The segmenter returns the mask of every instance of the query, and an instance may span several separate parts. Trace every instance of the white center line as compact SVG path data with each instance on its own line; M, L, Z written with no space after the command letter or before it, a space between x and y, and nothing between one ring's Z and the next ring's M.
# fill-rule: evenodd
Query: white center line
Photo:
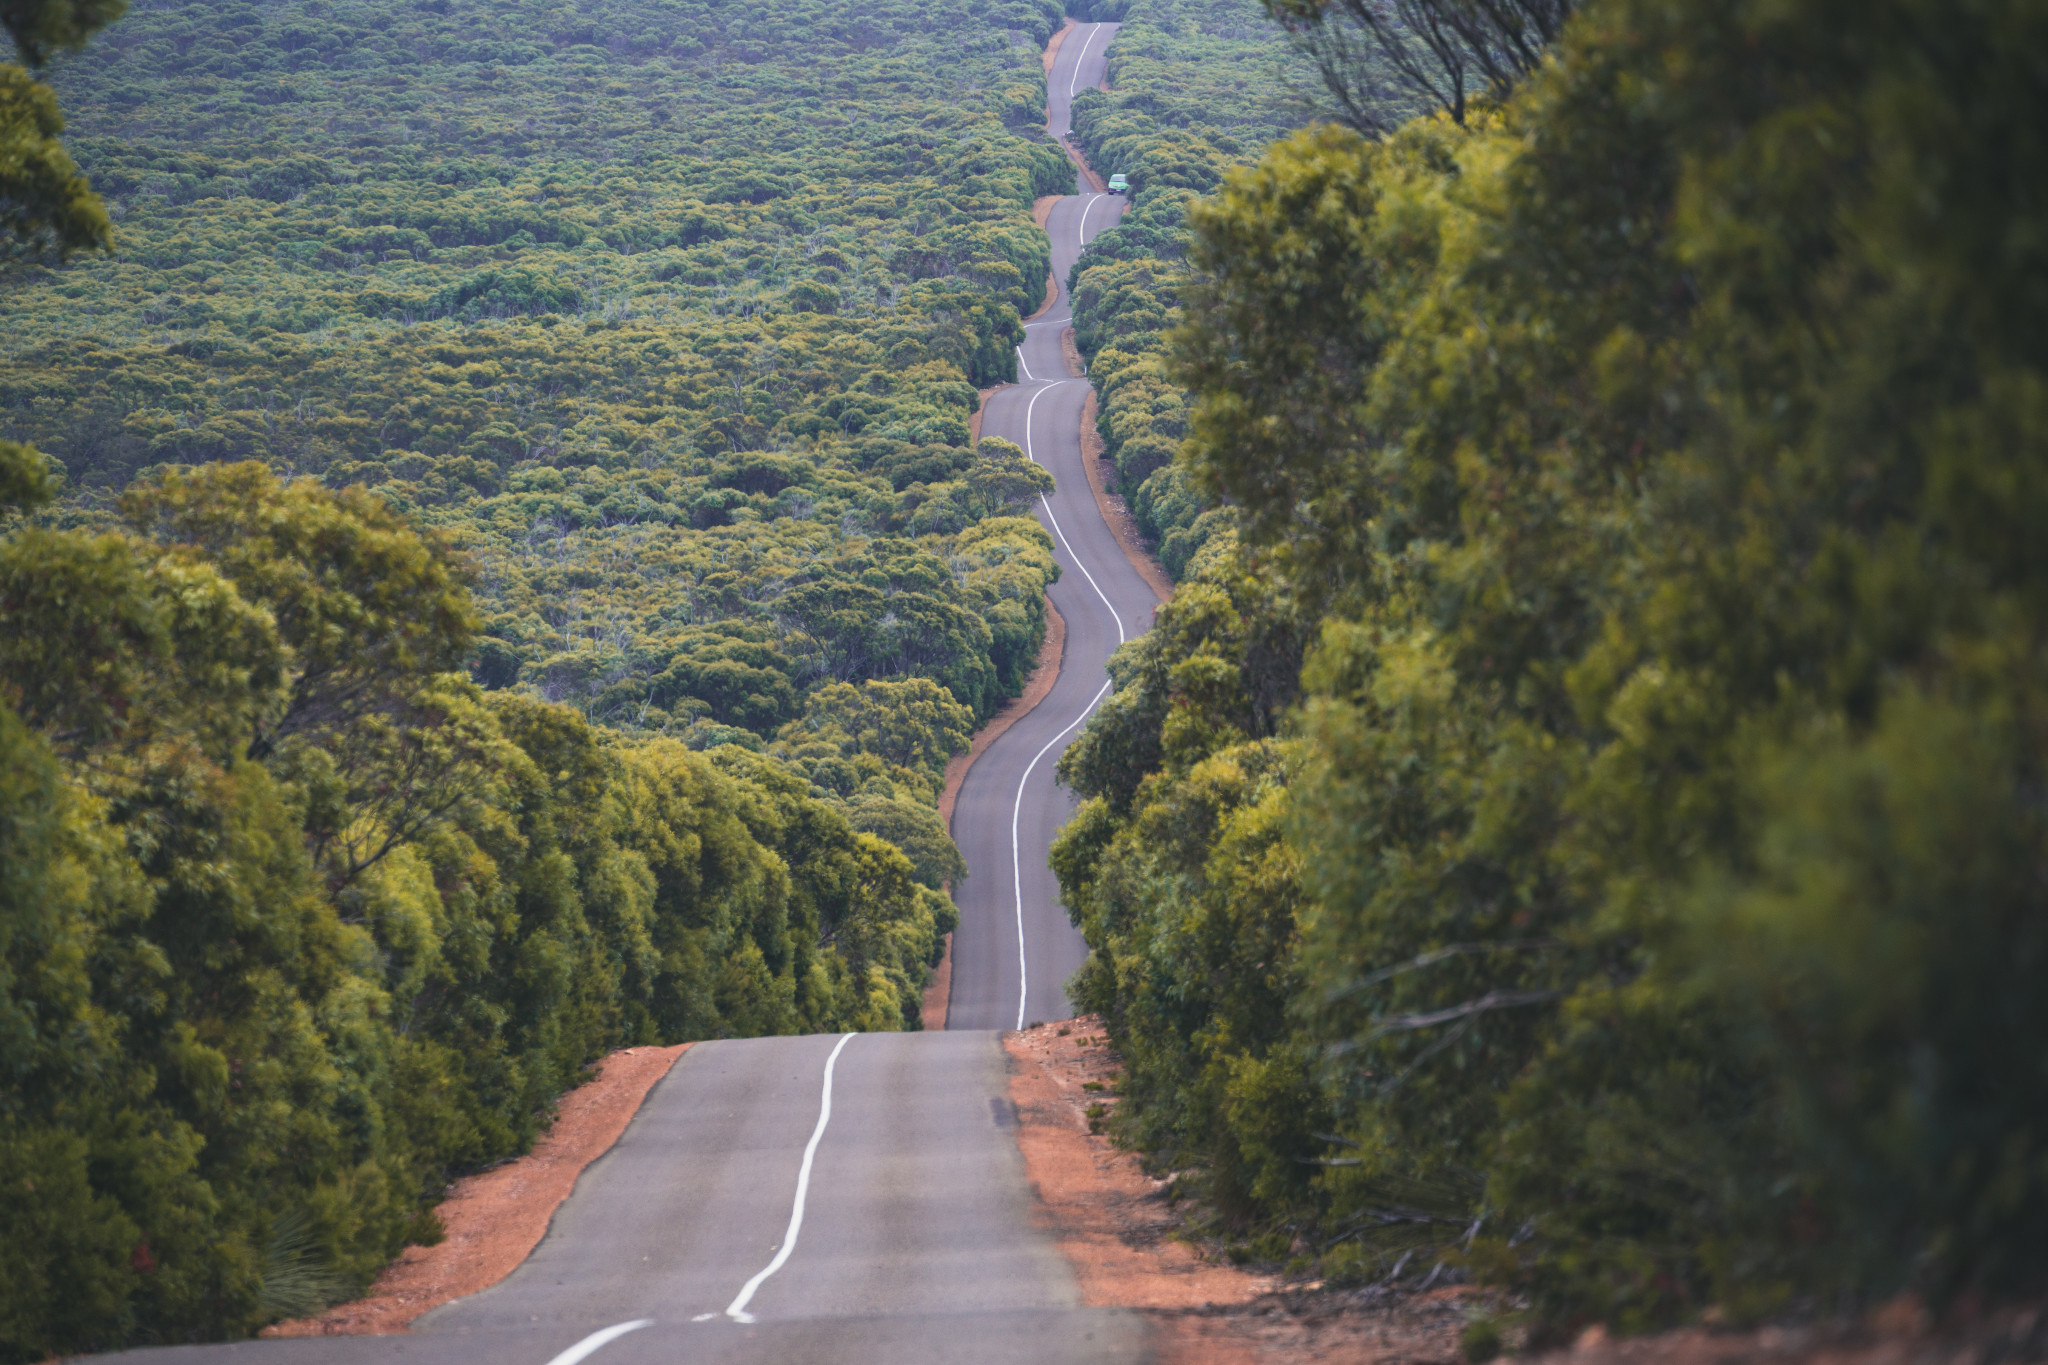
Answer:
M1092 26L1089 34L1079 55L1076 59L1070 79L1069 97L1070 105L1074 96L1079 74L1093 40L1105 25L1098 24Z
M1090 197L1084 207L1084 211L1077 234L1077 239L1080 245L1085 247L1087 243L1086 234L1086 224L1094 203L1107 196L1097 194Z
M774 1257L767 1266L751 1278L724 1311L726 1316L739 1323L752 1323L756 1319L745 1311L746 1306L762 1284L784 1266L796 1246L804 1215L808 1187L816 1151L828 1125L831 1114L832 1082L838 1056L855 1034L849 1033L842 1036L830 1055L824 1069L821 1108L817 1123L804 1151L797 1182L792 1212L784 1237ZM567 1361L554 1365L570 1365Z
M1107 680L1075 719L1045 744L1034 757L1020 780L1012 820L1013 871L1020 968L1020 997L1016 1028L1024 1028L1028 993L1028 962L1025 945L1024 917L1019 830L1019 820L1026 785L1037 763L1055 745L1085 720L1089 714L1113 685L1113 680Z
M621 1323L595 1332L559 1354L550 1361L548 1365L576 1365L608 1343L617 1338L651 1324L652 1320L642 1319Z
M1028 960L1025 941L1023 892L1021 878L1020 818L1026 785L1037 764L1052 747L1083 722L1113 685L1113 681L1106 681L1076 717L1038 751L1020 779L1012 815L1013 886L1019 951L1020 981L1019 1007L1016 1028L1023 1029L1028 1005ZM1048 499L1041 497L1041 506L1068 557L1080 570L1108 611L1117 630L1119 646L1127 639L1120 615L1064 534ZM1026 455L1036 463L1033 435L1033 416L1037 400L1052 387L1082 381L1072 378L1047 383L1035 393L1027 406L1026 425Z

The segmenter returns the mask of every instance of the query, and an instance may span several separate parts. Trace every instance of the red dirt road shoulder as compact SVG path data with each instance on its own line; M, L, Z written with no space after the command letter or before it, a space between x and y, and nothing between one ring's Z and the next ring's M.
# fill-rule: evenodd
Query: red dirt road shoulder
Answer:
M1167 1183L1147 1177L1135 1157L1090 1131L1089 1108L1114 1105L1121 1064L1103 1042L1100 1019L1085 1017L1003 1035L1011 1063L1010 1096L1017 1109L1019 1147L1045 1223L1075 1270L1084 1303L1141 1310L1154 1322L1156 1358L1164 1365L1277 1365L1281 1362L1316 1361L1360 1365L1448 1365L1457 1360L1472 1291L1453 1288L1414 1296L1326 1290L1322 1285L1296 1286L1210 1259L1181 1235L1182 1219L1166 1198Z
M437 1246L410 1246L376 1279L367 1296L308 1318L282 1322L265 1329L263 1336L363 1335L400 1333L427 1311L496 1284L520 1264L544 1236L555 1211L568 1196L582 1171L616 1142L648 1094L689 1046L628 1048L604 1058L594 1079L561 1097L557 1118L529 1155L458 1182L437 1210L447 1235Z
M1075 1269L1084 1303L1097 1306L1176 1308L1243 1303L1275 1287L1271 1279L1205 1260L1193 1247L1172 1237L1179 1224L1165 1197L1166 1182L1147 1177L1134 1158L1090 1131L1089 1106L1112 1104L1120 1066L1102 1040L1100 1019L1086 1017L1004 1034L1003 1043L1011 1061L1009 1092L1018 1114L1018 1138L1028 1177L1038 1193L1046 1220Z

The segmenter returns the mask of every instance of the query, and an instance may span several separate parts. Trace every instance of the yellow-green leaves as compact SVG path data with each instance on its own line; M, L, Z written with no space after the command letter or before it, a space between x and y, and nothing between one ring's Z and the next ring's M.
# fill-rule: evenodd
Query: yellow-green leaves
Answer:
M110 249L113 231L105 208L60 142L64 123L52 91L19 66L0 64L0 265L47 256L61 260L82 251Z

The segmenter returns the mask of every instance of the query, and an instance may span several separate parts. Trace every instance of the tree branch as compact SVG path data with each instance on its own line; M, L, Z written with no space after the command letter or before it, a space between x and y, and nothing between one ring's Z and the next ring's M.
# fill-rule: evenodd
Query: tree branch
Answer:
M1561 990L1538 990L1534 991L1493 991L1480 998L1440 1010L1402 1016L1382 1022L1367 1035L1369 1039L1393 1033L1418 1030L1498 1010L1554 1002L1567 994Z

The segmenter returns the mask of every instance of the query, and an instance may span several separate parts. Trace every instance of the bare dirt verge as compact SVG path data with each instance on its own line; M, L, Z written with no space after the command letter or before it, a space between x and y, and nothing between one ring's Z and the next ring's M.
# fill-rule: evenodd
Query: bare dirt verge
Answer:
M615 1052L599 1063L596 1078L562 1096L556 1119L529 1155L457 1182L436 1211L447 1233L437 1246L410 1246L378 1276L365 1298L333 1307L313 1317L282 1322L264 1329L263 1336L370 1335L400 1333L427 1311L496 1284L521 1263L546 1233L550 1221L584 1169L617 1141L649 1092L690 1045L638 1047Z
M1096 173L1087 160L1085 154L1071 142L1071 134L1059 139L1060 145L1081 175L1085 183L1098 193L1107 193L1107 186L1103 177ZM1055 35L1044 55L1046 70L1049 77L1059 43L1073 26L1073 21L1069 20L1068 26Z
M1040 196L1034 201L1033 212L1034 221L1041 230L1047 230L1051 213L1060 200L1067 196L1057 195Z
M937 809L948 830L960 787L972 765L991 744L1046 697L1057 680L1063 656L1066 629L1064 619L1048 598L1045 602L1047 626L1038 659L1022 693L1006 705L973 738L968 751L950 760ZM950 998L951 934L946 936L945 951L922 1000L921 1016L927 1029L944 1029Z
M1073 1266L1086 1304L1137 1309L1153 1323L1155 1356L1164 1365L1270 1365L1309 1361L1340 1365L1464 1365L1460 1334L1474 1317L1514 1306L1488 1291L1459 1286L1423 1292L1380 1286L1337 1288L1318 1283L1292 1284L1220 1262L1167 1199L1168 1181L1150 1179L1133 1156L1090 1131L1090 1108L1115 1106L1121 1065L1104 1041L1100 1018L1086 1016L1004 1035L1020 1150L1045 1224ZM1698 1327L1634 1338L1614 1339L1600 1326L1586 1329L1569 1348L1516 1355L1521 1365L2011 1365L2048 1361L2048 1303L1960 1307L1936 1324L1915 1300L1903 1298L1854 1323L1741 1329Z
M1048 1223L1075 1269L1086 1304L1178 1309L1247 1302L1276 1287L1272 1279L1205 1259L1192 1245L1173 1237L1180 1223L1164 1196L1167 1183L1145 1175L1135 1158L1091 1131L1089 1108L1111 1108L1121 1066L1104 1043L1100 1018L1086 1016L1002 1035L1011 1063L1009 1095L1017 1110L1019 1146Z
M1468 1319L1471 1291L1457 1288L1419 1295L1327 1290L1322 1285L1296 1286L1219 1261L1182 1233L1182 1219L1167 1200L1168 1182L1146 1176L1136 1158L1090 1130L1090 1107L1112 1108L1122 1067L1105 1045L1099 1018L1084 1017L1003 1035L1011 1063L1010 1096L1017 1109L1019 1146L1044 1219L1075 1270L1084 1303L1142 1310L1154 1322L1157 1358L1166 1365L1275 1365L1279 1362L1319 1361L1382 1365L1446 1365L1458 1359L1459 1335Z
M1080 419L1080 437L1084 466L1098 510L1133 568L1162 602L1172 595L1173 583L1157 559L1147 549L1124 497L1107 492L1105 476L1109 471L1104 442L1096 425L1100 399L1091 384ZM1084 375L1086 371L1071 327L1062 332L1062 349L1071 372Z

